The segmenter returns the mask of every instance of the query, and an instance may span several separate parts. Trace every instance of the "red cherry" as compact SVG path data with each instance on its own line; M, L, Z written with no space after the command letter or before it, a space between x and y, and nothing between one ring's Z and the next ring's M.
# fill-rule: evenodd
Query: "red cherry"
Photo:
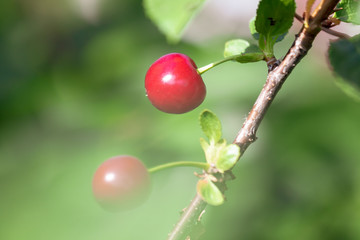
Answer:
M160 110L167 113L174 113L178 114L187 112L193 110L203 102L206 94L206 88L201 76L197 71L197 67L193 60L184 54L176 53L171 53L163 56L153 63L147 72L145 79L145 87L147 96L152 104L153 105Z
M125 155L113 157L102 163L96 171L93 178L92 187L94 196L97 201L104 209L112 211L120 210L134 207L140 204L145 199L149 192L150 186L150 177L148 171L141 161L134 157Z

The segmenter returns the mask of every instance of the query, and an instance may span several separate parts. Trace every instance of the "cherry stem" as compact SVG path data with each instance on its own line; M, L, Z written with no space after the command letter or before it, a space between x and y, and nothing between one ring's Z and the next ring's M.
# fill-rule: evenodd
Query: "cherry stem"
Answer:
M179 161L177 162L172 162L156 166L149 169L148 170L149 173L152 173L166 169L176 167L196 167L202 169L206 171L208 170L210 166L208 163L202 162L183 161Z
M211 63L205 66L198 68L197 70L200 75L204 73L214 67L228 61L234 60L240 55L234 55L229 57L228 57L213 63Z

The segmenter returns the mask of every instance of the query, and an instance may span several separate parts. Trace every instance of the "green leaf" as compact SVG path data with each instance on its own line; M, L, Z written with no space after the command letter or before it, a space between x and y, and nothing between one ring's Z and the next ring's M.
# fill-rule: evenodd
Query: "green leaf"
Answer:
M205 153L207 152L210 146L209 144L204 138L200 138L200 144Z
M251 35L252 35L255 40L259 40L259 32L256 30L255 23L256 18L255 17L251 19L249 23L249 27Z
M238 55L244 53L245 53L246 49L250 46L250 43L248 41L241 39L236 39L228 41L225 44L224 56L226 57L234 55Z
M218 142L213 142L215 141L210 142L210 145L205 139L201 138L200 139L200 143L204 151L207 163L212 164L216 164L222 151L226 146L226 141L223 139L222 139Z
M201 126L205 134L209 138L210 144L204 138L200 138L200 143L204 151L207 163L214 166L221 172L227 171L233 167L236 163L240 156L240 149L237 145L233 144L227 145L226 140L221 138L221 124L219 120L214 113L208 110L204 110L200 116L200 120Z
M255 22L255 29L259 34L259 47L263 50L266 55L271 57L273 54L273 46L279 38L281 40L281 35L285 35L289 29L292 25L295 12L296 5L294 0L261 0L258 6Z
M169 42L178 42L187 24L192 18L199 10L205 1L206 0L144 0L144 5L145 11L147 15L154 23L159 28L161 32L165 34Z
M348 39L342 39L332 42L330 45L328 52L330 63L335 74L343 79L343 81L338 82L341 87L344 91L348 93L350 92L354 93L355 88L359 93L360 89L360 34ZM350 89L354 89L351 92Z
M224 57L227 58L234 56L234 61L241 62L239 63L244 63L260 61L264 59L264 55L262 51L255 45L251 45L248 41L241 39L236 39L225 42L225 46L224 53Z
M200 123L202 130L204 133L208 138L210 142L218 142L221 138L222 134L222 130L221 123L215 114L208 110L204 110L200 115Z
M249 49L248 48L249 52L243 53L245 54L238 55L234 57L234 61L236 61L240 63L259 62L258 61L264 60L265 56L263 52L256 46L255 45L251 45ZM253 47L255 48L252 48ZM250 49L251 48L253 49ZM252 51L254 52L251 52Z
M272 37L281 35L287 32L292 25L293 20L295 12L295 0L261 0L258 7L257 12L255 23L256 28L257 32L266 36Z
M198 193L204 201L211 205L217 206L223 204L224 202L224 197L223 195L216 185L208 178L203 178L205 179L200 179L197 184L197 191Z
M236 163L240 156L240 148L238 145L234 144L230 144L223 148L220 153L217 161L216 164L217 169L221 172L224 172L231 169Z
M358 0L342 0L337 6L337 8L341 9L334 14L334 17L342 21L355 24L360 25L360 1Z
M216 154L215 142L210 145L204 138L200 138L200 144L205 154L205 156L207 163L212 164L214 164L215 163L213 155L214 157Z
M251 35L252 35L255 40L259 40L260 35L256 30L255 23L255 19L256 21L255 17L251 19L249 23L249 27ZM287 35L288 31L286 31L286 32L282 34L277 37L276 42L279 42L283 40L286 35Z

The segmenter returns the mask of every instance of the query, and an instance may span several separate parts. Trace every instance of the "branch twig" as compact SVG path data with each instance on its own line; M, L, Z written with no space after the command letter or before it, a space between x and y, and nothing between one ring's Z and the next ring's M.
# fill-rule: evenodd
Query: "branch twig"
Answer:
M336 31L332 29L325 27L321 26L321 30L329 34L343 39L347 39L351 37L351 36L348 35L344 33ZM302 23L304 22L303 18L299 15L295 13L295 17L298 21Z
M184 211L179 221L175 226L172 232L168 235L168 240L185 240L185 237L189 236L193 230L194 226L199 225L200 223L202 212L205 211L205 208L207 204L203 201L199 195L196 195L194 199L192 200L190 204Z
M321 29L321 22L329 16L336 6L339 0L327 0L322 2L322 6L318 9L317 14L310 19L309 26L301 29L292 46L279 66L268 73L266 82L253 107L234 141L234 143L240 146L242 155L250 144L256 140L256 133L264 116L265 115L273 100L285 81L292 71L300 61L307 53L310 49L315 38ZM198 225L200 221L200 217L204 210L207 204L201 200L200 196L197 194L190 204L183 213L179 221L173 230L169 235L168 240L182 240L189 239L193 240L196 236L192 237L192 227Z

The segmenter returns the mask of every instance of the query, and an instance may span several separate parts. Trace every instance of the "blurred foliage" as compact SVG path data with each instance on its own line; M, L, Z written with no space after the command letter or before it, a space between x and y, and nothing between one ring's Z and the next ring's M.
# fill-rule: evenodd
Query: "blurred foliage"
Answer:
M169 46L164 38L145 16L140 1L121 1L109 0L99 7L97 13L83 5L84 1L20 1L0 1L0 193L0 239L12 240L71 239L164 239L178 219L180 212L194 196L197 179L192 168L182 168L154 174L152 194L144 205L134 210L116 214L105 213L94 201L91 190L92 175L101 162L114 155L129 154L139 157L149 167L169 161L186 160L205 160L198 140L202 135L198 122L198 114L205 108L213 109L223 123L224 137L230 141L234 138L265 80L267 70L264 63L246 64L229 63L204 74L208 90L207 98L200 108L184 115L170 115L159 112L146 100L143 82L146 70L155 59L168 52L182 52L189 55L201 66L221 58L224 42L235 36L222 36L198 46L183 42L175 46ZM259 130L259 140L250 147L234 171L237 179L230 182L226 203L219 207L208 207L204 219L207 231L203 239L211 240L224 239L360 239L360 198L359 105L336 89L333 78L316 49L294 71L275 101ZM290 40L281 44L283 51L291 45Z
M144 0L143 2L144 10L146 14L167 38L169 42L176 43L180 40L183 32L186 26L189 22L196 14L201 8L205 1L203 0L178 0L174 1L152 0Z
M360 100L360 34L352 37L348 39L342 39L334 41L330 44L328 52L329 60L332 69L337 76L339 76L338 86L346 93L351 97L352 97L356 100Z

